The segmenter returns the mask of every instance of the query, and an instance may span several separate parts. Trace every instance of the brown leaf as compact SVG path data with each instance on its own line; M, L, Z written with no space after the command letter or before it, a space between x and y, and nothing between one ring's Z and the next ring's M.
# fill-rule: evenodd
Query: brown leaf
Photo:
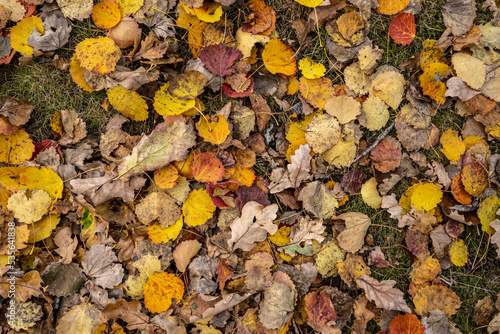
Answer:
M401 147L399 142L395 139L391 137L386 137L370 152L370 157L376 169L383 173L386 173L394 170L400 165L401 157Z
M492 320L493 314L495 310L494 304L492 299L489 295L478 301L474 307L472 318L473 321L480 326L484 326L488 324Z
M34 106L31 102L14 98L7 95L0 95L0 115L7 117L10 123L15 126L21 126L25 124L29 120L31 112L34 110Z
M14 292L16 303L24 302L32 297L38 297L42 294L41 287L42 280L38 271L31 271L23 275L23 279L18 279L14 278L14 281L6 276L2 278L0 285L0 294L3 298L7 298L12 293L11 289L12 289L11 285L15 283L15 288Z
M380 282L369 276L363 274L356 282L358 286L364 290L367 298L375 303L377 307L389 310L398 310L404 312L411 313L410 309L407 305L403 298L404 294L399 290L392 287L396 284L396 281L390 280L382 281Z
M124 271L121 264L113 263L118 260L111 248L102 244L93 244L89 250L85 252L85 257L82 263L82 267L86 275L96 279L96 283L103 288L113 288L122 282Z
M367 215L357 212L349 212L341 214L335 217L337 219L341 219L345 221L346 229L339 234L337 238L339 244L342 248L348 252L354 253L361 249L364 243L364 239L367 231L371 223L370 219Z
M108 304L102 312L103 317L108 321L111 320L116 320L119 318L127 323L127 329L132 330L143 330L147 328L149 324L149 317L145 314L140 311L142 306L140 301L135 300L128 302L123 299L119 299L114 303Z
M312 326L322 326L330 322L334 322L337 318L332 302L329 295L321 291L314 291L316 292L311 292L305 296L305 309L307 313L308 317L308 323Z
M78 240L76 237L71 239L72 231L70 227L65 227L59 231L53 238L54 242L59 248L55 249L55 252L59 254L63 258L59 261L64 264L68 264L72 262L72 258L75 256L74 252L78 244Z
M249 260L245 261L245 267L246 273L245 280L245 284L248 289L255 291L262 291L268 288L272 283L271 267L275 264L272 256L268 253L264 252L260 252L251 255Z
M184 272L189 264L191 260L198 252L201 248L202 244L196 240L189 240L181 242L175 249L173 252L173 255L177 269L182 272Z

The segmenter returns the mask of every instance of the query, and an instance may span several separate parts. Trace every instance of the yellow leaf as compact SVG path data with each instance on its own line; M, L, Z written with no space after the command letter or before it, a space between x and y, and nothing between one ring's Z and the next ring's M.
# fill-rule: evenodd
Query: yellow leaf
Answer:
M209 121L208 123L206 117L200 117L200 120L196 124L196 128L198 131L200 136L203 137L204 141L217 145L222 144L227 138L230 133L228 121L222 116L217 114L218 120L217 122Z
M381 207L382 202L382 198L379 193L377 189L377 182L375 178L376 177L373 177L362 185L361 192L362 198L365 203L372 208L377 209Z
M194 153L190 152L187 158L181 161L174 161L173 163L174 165L177 169L180 175L189 179L193 178L192 170L191 168L191 164L194 158L193 154Z
M179 8L179 12L194 15L201 21L209 23L213 23L219 21L222 16L223 11L221 6L218 2L212 1L206 1L201 8L190 8L182 3L180 0Z
M428 316L430 311L435 310L440 310L450 317L455 314L460 306L460 299L452 290L445 286L439 285L434 285L430 286L425 286L417 290L416 294L413 299L416 313L421 316Z
M323 153L322 156L329 164L339 168L349 167L352 163L355 158L357 150L357 146L355 142L351 140L351 141L340 140L338 143L328 150Z
M480 89L483 85L486 79L486 66L484 62L468 54L462 52L453 54L452 58L452 62L453 66L456 71L458 76L469 86L473 89Z
M207 79L205 75L198 71L186 71L186 72L175 77L175 81L170 83L169 91L172 95L181 99L186 100L194 99L202 93L204 88L207 83Z
M121 19L121 14L120 9L117 3L113 0L105 0L102 2L97 4L93 7L92 18L96 26L103 29L109 29L113 27L119 23Z
M297 93L299 88L299 81L296 76L292 76L294 77L290 77L289 80L287 87L287 95L293 95Z
M196 226L204 224L206 221L212 217L216 207L213 203L211 198L208 194L205 189L198 189L191 192L183 204L182 211L184 217L185 223L189 226Z
M2 185L2 189L5 189L11 191L17 191L19 188L19 178L20 174L32 167L0 167L0 184Z
M81 66L80 63L77 58L76 54L74 54L71 60L70 65L69 71L71 75L73 80L79 87L88 92L91 93L94 91L87 83L84 78L84 70Z
M199 21L197 17L195 15L191 15L186 13L180 13L179 16L176 21L176 24L180 27L187 30L191 28L192 25Z
M75 53L81 67L95 73L106 74L112 72L115 68L116 64L121 57L121 53L120 49L110 37L99 37L97 38L88 38L78 44L75 49Z
M349 285L363 275L370 275L371 271L369 267L360 255L356 255L352 253L348 253L345 260L337 262L338 267L338 271L341 278L345 283Z
M8 200L8 209L13 212L14 217L21 222L28 224L38 221L47 213L52 203L52 199L48 193L42 190L34 190L29 200L23 191L19 191L12 195Z
M177 304L181 301L184 293L184 285L181 279L174 275L165 272L151 274L148 280L144 286L144 300L146 308L151 312L156 313L160 313L168 310L172 303L172 299L175 299Z
M339 96L333 96L327 100L324 106L326 112L331 115L336 117L340 124L346 124L356 119L361 112L361 104L356 100L349 96L345 95Z
M374 78L370 86L369 91L370 96L376 96L378 97L393 109L396 110L403 99L404 90L405 86L405 78L399 73L395 71L390 70L379 74Z
M445 56L443 52L439 46L437 46L435 40L430 40L428 39L423 42L423 49L421 53L420 60L420 67L424 70L427 65L431 63L446 63L447 61Z
M166 228L161 228L160 224L156 224L148 226L148 234L151 239L154 243L167 243L168 241L177 239L178 236L182 230L183 222L182 215L175 223L175 224Z
M496 213L500 207L500 199L496 196L489 196L482 201L477 212L478 217L480 220L482 226L482 230L490 235L496 232L489 224L492 221L497 218Z
M29 137L29 134L22 130L18 130L8 135L0 134L0 162L10 164L20 164L29 159L30 159L35 149L35 147L32 141Z
M246 168L237 163L234 168L234 172L231 176L230 180L234 180L239 182L239 184L230 183L229 187L230 189L234 191L240 187L241 186L251 187L255 179L255 173L253 169L251 168Z
M248 58L252 56L252 51L256 43L260 43L260 44L264 45L270 41L270 38L267 36L258 34L254 35L248 32L244 32L241 28L236 31L236 47L242 52L243 58Z
M276 245L279 246L283 246L289 243L290 241L290 237L291 227L289 226L283 226L277 230L275 234L269 236L268 239L270 241Z
M335 92L333 88L331 80L325 77L320 78L311 80L301 76L299 84L299 89L300 93L305 100L315 108L323 109L325 105L325 102L333 96L335 96Z
M37 30L38 32L43 33L44 29L42 24L42 20L36 16L29 16L31 17L24 18L11 28L11 47L22 54L27 55L33 55L33 47L28 45L28 39L32 33L33 29Z
M447 64L436 62L432 62L434 63L429 63L424 67L423 72L420 76L420 86L423 88L428 84L434 81L437 74L438 75L444 77L448 76L453 75L451 68Z
M342 14L337 20L336 22L339 31L343 38L346 40L353 42L354 34L364 28L365 24L359 14L353 11ZM363 39L364 41L364 36Z
M143 5L144 4L144 0L117 0L118 5L120 9L121 15L123 17L133 14L139 10Z
M195 106L195 99L183 100L179 98L172 95L168 90L170 84L168 82L159 89L156 93L153 105L157 113L163 116L175 115L179 115Z
M274 74L278 73L287 76L291 76L295 74L297 70L294 51L287 45L279 39L275 38L270 40L266 45L262 54L262 58L265 66L267 70Z
M428 211L434 209L440 203L443 196L443 192L438 186L433 183L420 183L414 190L411 196L411 202L416 209L422 211Z
M179 175L177 168L171 164L168 165L154 172L154 181L157 186L162 189L169 189L174 187L177 182Z
M28 227L30 232L28 242L31 243L37 242L45 239L51 236L52 232L57 226L60 220L59 215L54 215L48 214L40 220L36 222L31 226Z
M410 278L413 282L413 283L418 285L427 282L432 282L439 273L441 268L440 265L439 260L431 257L431 258L426 259L424 263L422 263L417 259L412 266L412 270L410 273Z
M201 21L198 20L189 28L188 41L193 57L197 58L199 55L200 50L202 49L205 44L204 41L204 37L203 33L208 23Z
M314 118L307 126L305 133L305 137L307 142L316 153L322 153L326 151L338 143L340 139L341 135L341 127L339 123L336 118L330 115L324 114L326 115L320 115Z
M66 18L71 20L76 19L82 21L90 17L94 5L93 0L57 0L58 6Z
M410 2L410 0L378 0L379 6L377 10L382 14L389 15L393 15L398 13L404 9Z
M136 92L125 88L119 85L108 89L107 94L110 104L117 110L124 115L130 118L135 121L145 121L148 117L148 109L146 101Z
M459 160L461 156L465 153L466 148L465 144L457 131L448 129L441 135L440 141L443 147L441 150L450 161L455 162Z
M146 254L148 255L143 256L140 260L133 263L133 266L137 268L139 272L139 275L133 276L129 276L124 285L124 291L127 296L133 299L137 300L143 298L144 290L143 288L149 277L149 275L162 271L161 268L161 262L158 257L151 254Z
M376 131L382 129L390 118L390 115L386 104L379 98L375 96L370 96L363 102L362 108L365 114L366 119L365 123L365 127L371 131Z
M321 64L317 63L312 60L308 58L302 58L299 62L299 68L301 71L303 76L307 78L308 79L316 79L324 76L326 71L325 67ZM297 83L297 89L298 87L298 81ZM294 80L297 81L297 79Z
M313 8L319 6L322 2L323 4L323 0L294 0L300 4L310 8Z
M464 266L467 262L468 254L467 250L467 246L465 244L464 240L455 240L451 245L449 251L450 259L453 264L457 266Z
M345 259L345 254L335 241L329 241L320 251L316 257L316 264L315 262L319 274L327 276L338 276L338 261L341 261Z
M20 185L20 189L25 189L29 190L40 189L46 191L51 196L54 201L58 199L62 198L62 194L64 186L63 182L59 176L53 171L44 167L28 167L24 172L20 173L19 179Z
M290 156L294 155L296 150L300 148L300 145L304 145L307 144L305 137L307 125L317 116L322 114L320 113L313 113L313 114L305 116L304 120L297 122L291 122L289 125L288 130L286 134L286 138L290 144L287 153L287 161L290 162Z
M447 89L446 85L442 82L438 81L434 81L434 82L429 83L423 87L423 94L428 96L432 98L436 103L440 104L444 104L446 101L446 97L445 92L446 94Z

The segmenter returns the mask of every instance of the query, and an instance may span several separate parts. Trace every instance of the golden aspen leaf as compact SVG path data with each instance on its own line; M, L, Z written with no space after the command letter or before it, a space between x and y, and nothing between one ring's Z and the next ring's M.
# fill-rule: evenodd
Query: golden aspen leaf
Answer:
M194 99L202 93L204 88L207 83L207 79L205 75L198 71L187 71L184 73L176 76L175 79L170 82L169 91L172 95L181 99L186 100Z
M28 45L28 39L32 33L34 29L40 33L44 33L44 29L42 23L42 19L36 16L30 16L19 21L15 26L11 28L11 47L15 50L19 52L24 55L33 55L33 47Z
M409 211L412 209L411 204L411 195L412 197L414 191L420 184L421 183L416 183L418 184L415 184L406 189L405 193L402 195L399 201L399 204L404 210ZM404 214L407 212L403 211L403 215Z
M52 199L48 193L42 190L34 190L29 199L23 191L18 191L9 198L7 204L8 209L13 212L14 217L23 223L30 224L40 220L48 211L52 203Z
M187 30L194 24L200 20L194 15L189 14L185 13L180 13L179 16L176 21L176 24L180 27Z
M150 192L147 196L142 199L140 203L136 205L135 213L140 222L147 225L154 221L158 221L163 229L174 224L179 219L181 211L177 205L176 200L163 192L157 191L155 192Z
M497 217L496 213L500 207L500 199L496 196L489 196L482 201L477 212L478 217L482 226L482 230L490 235L496 232L489 224L496 219Z
M345 260L337 262L339 274L341 278L345 283L349 285L354 282L363 275L370 275L371 271L369 267L360 255L356 255L352 253L348 253Z
M136 92L125 88L119 85L108 89L107 91L107 95L110 103L114 108L127 117L128 117L135 121L145 121L148 117L148 109L146 101Z
M203 47L205 43L204 42L204 37L203 33L208 23L201 21L197 20L189 29L188 38L188 40L191 51L192 54L195 58L199 56L200 51Z
M308 79L316 79L324 76L326 71L325 67L321 64L317 63L312 60L308 58L302 58L299 62L299 68L301 71L303 76L307 78ZM297 82L297 89L298 87L298 83L296 78L295 77L295 82Z
M336 95L335 93L330 79L323 77L316 79L311 80L301 76L299 84L299 89L300 93L305 100L315 108L323 109L327 100Z
M307 7L312 8L319 6L322 2L323 4L323 0L294 0L297 2L302 5Z
M443 77L447 77L453 74L452 70L447 64L438 62L432 62L434 63L429 63L424 67L423 72L420 76L420 86L423 88L428 84L434 81L437 75Z
M204 1L204 5L200 8L196 8L190 9L193 11L197 18L204 22L213 23L218 21L221 19L223 12L222 6L218 2L212 1Z
M365 114L366 119L365 123L365 127L371 131L376 131L382 129L386 124L390 117L390 113L389 112L386 104L379 98L375 96L370 96L363 102L362 108Z
M57 226L60 220L59 215L54 215L48 214L40 220L36 222L31 226L29 228L30 233L28 241L30 243L39 242L37 241L43 240L51 236L52 232Z
M466 148L465 144L457 131L448 129L441 135L440 142L443 146L441 150L446 157L451 161L458 161L465 152Z
M413 299L416 313L421 316L428 316L430 311L435 310L441 310L449 317L455 314L460 306L460 299L452 290L445 286L441 285L433 285L429 286L425 286L417 290L416 294Z
M155 243L166 243L169 241L177 239L177 238L182 230L183 224L183 220L182 215L174 224L165 228L161 228L161 224L155 224L148 226L148 234L151 240Z
M294 76L289 78L289 81L287 86L287 90L286 94L289 95L293 95L297 93L299 88L299 81L296 76Z
M443 196L443 192L438 186L433 183L420 183L414 190L411 196L411 202L416 209L422 211L428 211L434 209L441 201Z
M487 167L478 161L474 161L469 163L462 168L462 174L461 180L465 190L471 195L475 197L480 196L483 192L489 185L489 179Z
M179 173L177 169L174 165L170 164L154 172L154 181L157 186L162 189L169 189L174 187L179 177Z
M238 182L238 184L233 183L229 185L229 188L234 191L235 190L241 186L251 187L255 179L255 173L253 169L251 168L245 168L240 165L241 164L236 164L234 168L234 171L230 179Z
M291 47L282 42L280 39L274 38L269 41L266 45L262 53L262 57L265 67L273 74L281 74L285 76L291 76L295 74L297 70L297 67L295 58L295 54Z
M209 121L204 117L200 117L200 120L196 124L196 128L199 134L205 141L213 144L218 145L222 144L227 138L230 133L228 121L222 116L217 114L215 115L218 119L217 123L213 121Z
M81 67L91 72L102 74L106 74L112 72L115 68L116 64L121 57L121 53L120 49L110 37L99 37L97 38L87 38L78 44L75 49L75 53Z
M408 6L410 2L410 0L379 0L378 3L379 3L379 7L377 9L378 12L385 15L392 15L396 14L400 12Z
M337 19L336 23L338 27L338 30L342 36L345 40L352 41L353 35L360 30L364 28L365 24L360 16L357 12L352 11L343 14Z
M191 164L193 160L193 154L194 153L190 152L187 158L181 161L174 161L173 163L174 165L177 169L180 175L189 179L193 178L192 170L191 168Z
M388 70L390 71L383 72L377 75L372 81L370 86L369 91L370 96L376 96L378 97L393 109L396 110L400 104L403 99L404 90L405 86L405 78L401 74L394 70Z
M341 135L341 127L339 123L335 117L326 114L324 115L320 115L314 118L307 126L305 133L305 138L308 144L310 144L313 150L317 153L322 153L326 151L338 143L340 139Z
M2 189L5 189L11 191L17 191L19 188L19 178L20 174L32 167L0 167L0 184L2 185Z
M35 151L35 147L32 141L29 137L29 134L23 130L18 130L8 135L0 134L0 162L10 164L20 164L29 159L30 159L34 151Z
M446 92L447 88L445 84L444 83L439 81L435 81L428 84L423 87L423 94L428 96L433 99L436 103L440 104L444 104L446 101Z
M183 100L179 98L172 95L168 90L171 84L167 82L167 83L160 87L160 89L156 92L153 105L157 113L163 116L175 115L179 115L195 106L195 99Z
M255 57L255 53L252 57L252 50L257 50L254 47L256 43L260 43L260 44L264 45L270 41L270 38L267 36L258 34L254 35L248 32L244 32L241 28L236 31L236 46L241 52L244 58ZM248 62L251 64L253 63Z
M216 207L213 203L211 198L208 194L204 189L192 190L183 204L182 211L184 218L185 223L189 226L196 226L204 224L206 221L212 217Z
M377 209L381 207L382 202L382 198L379 193L377 189L377 182L375 178L375 176L367 181L362 185L361 191L361 195L363 200L366 204L372 208Z
M452 63L454 68L457 73L457 76L461 78L465 83L473 89L480 89L486 81L486 66L484 62L479 59L472 56L463 52L459 52L452 55Z
M440 47L436 45L436 41L428 39L423 42L423 49L421 53L420 60L420 67L424 70L427 65L431 63L446 63L447 61L445 56L443 52Z
M464 241L464 240L459 239L461 240L454 240L449 249L449 253L450 259L453 264L457 266L463 266L468 263L467 262L468 254L467 247Z
M119 23L121 19L121 14L120 9L117 3L113 0L104 0L103 2L96 4L93 8L92 14L92 18L96 26L103 29L109 29L113 27Z
M38 189L46 191L51 197L54 201L58 199L62 198L62 196L64 185L63 180L55 172L50 169L43 167L27 167L24 171L20 173L19 177L20 189L34 190Z
M284 246L290 243L290 237L291 227L289 226L283 226L277 230L275 234L268 236L268 240L274 244L278 246Z
M121 18L135 13L143 6L144 2L144 0L117 0L117 3L120 9L121 14Z
M81 88L86 91L90 93L94 92L94 88L93 90L87 83L84 78L84 70L81 66L80 63L77 58L76 54L74 54L71 60L69 70L70 73L74 82Z
M82 21L90 17L94 5L93 0L57 0L58 5L65 17L71 20L76 19Z
M175 299L177 304L181 301L184 293L184 285L181 279L174 275L165 272L151 274L144 286L144 300L146 308L151 312L156 313L160 313L168 310L172 303L172 299Z
M224 167L221 161L216 157L214 153L210 152L206 152L204 153L195 153L193 161L191 164L191 168L193 173L193 177L200 182L211 183L215 183L223 179L224 171Z
M323 153L322 156L329 164L339 168L349 167L355 159L357 151L357 146L354 141L350 141L340 140L338 143L328 150Z
M427 259L422 263L418 260L415 261L412 266L412 270L410 273L410 278L413 282L413 283L418 285L422 284L426 282L432 282L439 273L441 268L440 265L439 260L431 257Z

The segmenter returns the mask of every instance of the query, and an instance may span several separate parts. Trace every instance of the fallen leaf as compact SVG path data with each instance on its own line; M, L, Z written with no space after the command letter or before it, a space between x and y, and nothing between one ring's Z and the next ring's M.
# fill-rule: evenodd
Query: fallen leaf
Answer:
M136 207L135 214L141 223L148 225L155 221L159 222L162 229L164 229L174 224L179 219L181 211L177 205L175 199L162 192L150 192Z
M71 307L67 313L66 313L58 320L56 330L59 333L70 333L93 334L105 320L100 311L91 304L86 302L79 304Z
M28 45L28 39L32 33L34 29L40 33L44 33L44 30L41 18L34 16L24 18L11 28L11 45L13 49L25 55L33 55L33 47Z
M468 263L467 262L468 258L467 246L466 246L464 241L462 240L456 240L451 243L449 250L450 260L454 265L459 266L463 266Z
M210 152L203 153L195 154L191 165L193 176L196 180L200 182L211 183L215 183L223 179L224 171L224 167L221 161L216 157L214 153Z
M307 142L311 146L314 151L318 153L322 153L326 151L332 147L339 142L341 136L341 132L340 125L336 118L332 116L328 115L320 115L313 118L307 125L305 133L305 138Z
M459 77L469 86L473 89L478 89L482 87L486 79L486 65L480 60L476 58L465 53L460 52L453 54L452 59L452 63L458 77Z
M216 208L206 190L202 189L198 189L190 192L182 207L182 212L184 217L184 221L187 225L192 226L196 226L204 224L207 220L211 218Z
M172 95L169 90L170 86L169 81L165 85L161 86L159 90L155 94L154 102L153 104L155 111L159 114L163 116L179 115L195 107L196 101L194 98L185 100L176 96Z
M460 36L464 35L469 31L473 24L473 21L476 16L475 2L470 0L449 0L442 6L441 11L443 16L443 20L446 27L451 27L452 34L455 36Z
M297 70L297 67L295 57L293 50L279 39L273 38L266 44L264 50L262 54L262 58L265 66L267 70L274 74L282 74L285 76L291 76L295 74Z
M234 65L238 58L242 57L242 53L237 49L230 47L220 43L207 46L200 50L200 58L205 65L206 68L213 74L219 76L225 76L233 74L236 70L230 66Z
M92 14L92 18L96 26L103 29L109 29L113 27L119 23L121 18L120 8L117 3L113 0L106 0L97 4L93 7Z
M173 252L173 255L177 269L182 272L186 272L185 271L191 260L198 252L201 248L202 244L195 240L189 240L181 242L179 245L177 245Z
M361 112L361 104L353 98L345 95L331 97L327 100L324 107L326 112L331 115L336 117L340 124L346 124L356 119L356 118Z
M461 181L463 187L467 193L474 197L479 197L488 186L489 184L488 170L484 165L476 161L472 161L474 162L469 163L462 168Z
M316 266L319 274L326 276L338 276L338 262L345 259L345 254L335 241L332 240L323 246L316 256Z
M166 272L150 274L147 281L144 285L144 302L147 309L151 312L156 313L160 313L168 310L172 304L172 300L175 300L175 303L179 303L182 299L184 292L184 285L181 279L174 275Z
M452 290L445 286L439 285L433 285L429 286L425 286L419 289L413 299L416 313L421 316L428 316L432 310L441 310L449 317L455 314L460 306L460 299Z
M127 329L131 330L135 330L146 329L148 326L148 322L149 318L145 313L140 312L141 308L141 303L138 301L132 301L128 302L124 299L120 299L113 303L109 303L102 311L102 315L107 321L121 319L127 323Z
M363 200L366 204L372 208L377 209L381 207L382 202L382 198L379 193L377 189L377 181L374 177L369 180L365 182L361 188L361 195Z
M15 331L27 330L35 325L43 316L42 306L31 302L16 302L14 312L8 315L13 317L13 320L9 320L9 324Z
M45 191L36 189L31 192L31 197L27 198L26 193L19 191L9 197L7 204L8 209L12 211L14 215L19 221L27 224L31 224L41 219L48 211L52 204L52 200L49 194Z
M308 58L302 58L299 62L299 68L301 71L303 76L308 79L316 79L324 76L326 71L325 67L322 64L316 63L312 60Z
M339 234L337 238L339 244L345 251L354 253L361 249L364 243L364 239L367 231L371 223L370 218L362 213L354 212L348 212L342 214L335 217L336 219L340 219L345 221L346 229Z
M414 190L411 196L411 202L416 209L423 211L428 211L434 209L441 201L443 194L440 188L436 185L432 183L420 183Z
M338 202L335 197L327 187L322 183L318 181L314 181L306 185L300 192L298 198L299 201L303 201L303 205L304 209L310 212L319 218L326 219L331 218L335 212L335 209L339 207Z
M47 291L51 294L58 297L65 297L70 295L79 290L83 285L87 279L80 268L76 263L65 264L58 262L53 262L41 272L41 276L45 285L47 286Z
M399 167L401 159L401 147L399 142L392 137L389 136L382 140L370 153L370 157L375 168L380 172L385 173L393 171Z
M413 41L415 37L416 31L415 16L411 13L399 13L391 22L389 28L389 34L394 41L398 44L403 45L409 45Z
M321 291L314 291L316 292L311 292L305 296L305 309L307 313L308 319L308 323L313 326L322 326L330 322L334 322L337 318L332 302L329 295Z
M58 248L54 251L61 256L60 262L64 264L68 264L72 262L73 257L75 256L74 252L77 248L78 242L77 238L72 238L72 232L70 227L65 227L59 231L54 237L54 243Z
M82 263L82 267L86 275L96 279L95 283L104 288L109 288L111 289L120 284L124 275L124 271L121 264L115 263L118 259L110 247L108 247L102 244L94 244L85 254L84 260Z
M409 313L411 312L403 298L404 294L399 290L392 287L396 284L396 281L390 280L382 281L380 282L369 276L363 274L356 282L358 286L364 290L367 298L375 303L377 307L389 310L396 310Z
M266 328L271 329L280 329L289 321L293 314L296 297L294 292L291 288L284 284L274 282L269 288L264 291L264 296L260 306L260 310L259 319Z
M148 117L148 108L146 102L137 92L129 90L119 85L108 89L107 94L109 101L113 107L126 116L130 118L135 121L145 121Z
M390 330L390 333L399 334L424 334L425 326L422 326L420 322L416 316L412 314L406 314L404 315L398 315L394 317L389 326Z
M378 12L385 15L393 15L398 13L407 7L410 2L409 0L380 0L379 3Z
M107 37L101 37L97 38L88 38L78 44L75 48L75 54L81 67L91 72L102 74L108 74L114 70L117 63L121 56L121 52L119 48L111 38Z
M489 295L477 301L476 306L474 306L472 318L475 323L481 326L486 326L492 320L493 314L495 310L494 304L492 299Z
M9 135L0 134L0 162L10 164L20 164L29 159L30 159L34 151L35 151L35 147L28 133L21 129L14 132Z
M370 86L369 91L370 96L374 96L378 97L393 109L396 110L400 104L403 98L404 89L405 85L405 80L403 76L396 70L390 67L388 71L382 72L378 74L376 72Z

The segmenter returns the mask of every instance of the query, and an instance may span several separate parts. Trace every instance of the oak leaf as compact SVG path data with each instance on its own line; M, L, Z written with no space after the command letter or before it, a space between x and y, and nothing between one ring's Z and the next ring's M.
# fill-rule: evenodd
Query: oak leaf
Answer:
M380 282L369 276L363 274L356 282L358 286L364 290L367 298L375 303L377 307L389 310L395 310L410 313L411 311L404 300L403 296L404 296L403 292L393 287L396 283L396 281L390 280L382 281Z
M166 272L157 273L151 274L144 286L144 300L146 308L151 312L156 313L160 313L168 310L172 303L173 298L177 304L181 301L184 293L184 285L181 279L174 275Z
M143 136L139 142L133 149L131 154L123 158L122 162L118 167L119 175L123 176L127 174L127 177L138 174L144 171L152 171L162 167L173 161L180 161L187 157L188 153L188 149L194 146L196 134L193 130L192 125L185 124L182 120L176 121L170 126L165 123L160 123L149 135Z
M232 250L241 249L245 251L249 251L253 249L257 242L263 241L267 238L268 232L271 236L278 230L278 226L273 223L277 216L278 205L274 204L265 207L259 203L251 201L251 202L246 203L242 210L241 216L233 221L230 226L231 230L231 237L228 241L228 245Z
M302 145L296 150L294 155L291 158L291 163L287 167L289 173L289 177L292 185L292 187L296 188L300 185L302 181L307 180L310 176L311 164L311 160L310 149L308 144Z
M53 239L55 244L58 248L55 249L55 252L61 256L60 262L64 264L68 264L72 262L72 258L75 256L74 252L78 244L78 238L71 238L72 234L71 228L67 226L60 230L55 235Z
M413 41L415 37L416 31L415 16L411 13L399 13L391 22L389 28L389 34L394 41L398 44L403 45L409 45Z

